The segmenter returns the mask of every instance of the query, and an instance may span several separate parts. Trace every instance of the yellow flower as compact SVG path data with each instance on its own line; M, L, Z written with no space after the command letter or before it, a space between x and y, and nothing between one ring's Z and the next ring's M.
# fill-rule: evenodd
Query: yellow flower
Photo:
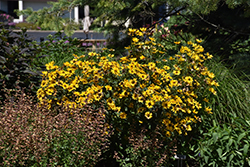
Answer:
M197 42L200 43L203 41L200 39L196 39Z
M140 31L144 32L148 29L144 27L139 29L142 30Z
M146 104L147 108L149 108L149 109L153 107L155 103L155 102L151 100L147 100L145 104Z
M148 119L151 119L152 117L152 113L148 111L148 112L145 113L145 117Z
M187 131L192 131L192 129L190 125L187 125L186 128Z
M166 137L171 137L171 134L168 130L166 133Z
M185 82L191 85L193 82L193 78L191 76L187 76L183 79L184 81Z
M122 119L126 119L127 118L127 114L125 112L121 112L120 115L121 120Z
M140 113L146 110L146 108L145 107L141 107L138 109L138 113Z
M112 90L112 87L109 85L107 85L105 86L106 90Z
M143 60L145 59L145 56L141 55L143 56L140 56L140 59Z
M115 75L119 76L120 74L120 69L116 67L112 68L111 72Z
M177 44L180 44L182 42L178 41L173 43Z
M206 107L205 110L208 114L212 114L214 112L210 112L212 111L212 108L208 107Z
M174 59L171 55L169 59L170 60L174 60L175 58Z
M171 88L178 85L178 81L176 80L171 80L169 85Z
M166 65L162 67L166 70L170 70L170 67Z
M95 56L97 54L94 52L89 52L88 55L91 56Z
M48 83L48 80L43 80L41 83L41 87L45 87Z
M181 71L180 73L180 70L174 70L173 73L175 75L180 75Z
M132 37L132 41L136 43L137 41L138 43L139 39L135 37L133 39Z
M209 91L213 93L215 95L218 93L213 89L215 88L209 88Z

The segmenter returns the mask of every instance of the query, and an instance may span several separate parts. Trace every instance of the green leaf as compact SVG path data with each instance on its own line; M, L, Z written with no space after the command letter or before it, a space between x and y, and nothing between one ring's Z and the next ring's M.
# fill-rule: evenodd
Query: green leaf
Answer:
M209 156L205 156L204 158L206 163L208 163Z
M246 156L248 152L249 146L248 142L247 144L244 145L243 150L243 155L245 155Z
M233 142L233 140L234 139L230 138L228 144L228 146L231 146Z
M213 138L214 142L217 142L218 137L218 133L213 133Z
M242 133L238 136L237 144L238 143L239 143L242 138L245 137L246 133L244 132Z
M234 154L231 154L229 157L229 164L231 162L234 157Z
M222 157L222 150L223 149L219 148L217 150L219 157Z

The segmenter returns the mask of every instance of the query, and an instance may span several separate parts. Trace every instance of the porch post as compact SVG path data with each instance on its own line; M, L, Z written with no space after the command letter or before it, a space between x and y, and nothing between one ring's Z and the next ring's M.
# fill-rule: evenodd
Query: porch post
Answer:
M23 0L20 0L18 1L19 11L21 11L23 10ZM23 22L23 15L20 15L19 18L19 22Z
M76 23L79 23L79 7L77 6L78 7L74 7L74 19Z

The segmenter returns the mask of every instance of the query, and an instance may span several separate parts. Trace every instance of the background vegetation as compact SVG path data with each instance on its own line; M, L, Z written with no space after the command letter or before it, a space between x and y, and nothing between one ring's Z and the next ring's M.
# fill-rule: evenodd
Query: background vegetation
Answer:
M37 27L55 27L57 31L64 29L68 31L73 24L66 25L67 21L62 19L55 20L71 7L87 4L91 7L95 6L95 11L92 16L97 18L94 23L93 28L113 34L113 41L109 41L110 46L99 53L90 52L86 53L77 40L66 37L62 39L60 35L47 37L50 39L39 44L28 40L25 31L17 33L1 28L1 37L0 64L2 68L1 75L2 84L1 95L8 94L7 96L2 96L2 100L7 99L1 106L0 122L2 135L0 139L0 163L6 166L14 165L35 166L39 164L52 166L88 164L94 166L163 166L176 166L178 162L174 155L184 155L188 157L182 162L187 166L250 166L249 135L249 70L248 66L249 58L249 27L250 7L248 1L229 1L219 0L206 2L198 0L167 1L169 8L168 12L161 16L158 12L158 7L166 1L109 1L95 0L90 3L82 0L60 1L51 3L53 7L34 12L30 9L22 12L30 14L30 20ZM137 103L136 98L133 93L142 89L149 90L163 81L157 82L160 75L158 69L170 67L171 77L177 78L179 83L187 82L182 72L189 69L194 79L202 80L201 90L206 89L206 84L215 83L208 78L214 78L219 85L209 94L186 85L188 88L182 87L185 93L187 89L196 91L198 97L206 97L205 101L209 101L209 109L202 100L202 109L198 111L196 122L186 124L180 128L182 133L177 128L170 134L163 130L166 124L165 116L160 104L146 103L146 99L141 103ZM213 60L201 62L191 68L183 68L173 66L176 62L193 65L194 61L187 61L186 54L181 46L189 46L188 41L192 41L191 47L196 46L195 41L204 46L203 55L210 57L213 55ZM133 69L138 69L138 64L144 64L143 68L150 77L146 86L139 90L129 91L130 95L122 91L127 86L140 83L139 77L133 77ZM81 93L87 98L80 103L93 99L90 106L84 106L83 110L73 109L79 103L75 101ZM39 107L38 98L45 99L47 103L52 104L50 109ZM182 122L178 118L183 118L189 114L178 112L176 119L170 119L175 123ZM191 69L210 71L202 81L203 74L194 73ZM55 74L59 69L75 75L70 76ZM162 25L159 16L166 17L171 15L170 19ZM190 107L184 97L181 109L185 109ZM136 108L142 104L147 110L137 113ZM107 24L101 28L97 26L101 20L107 20ZM131 19L130 29L125 29L125 21ZM171 97L181 94L181 90L170 92ZM16 90L20 90L17 86L27 88L26 92L18 91L15 96ZM135 30L131 28L141 28L149 23L147 31L143 29ZM91 124L86 124L85 119L89 114ZM66 89L52 86L62 84L62 80ZM32 144L37 148L33 151L28 147ZM67 102L67 106L59 106L62 101ZM126 32L123 38L119 36L121 31ZM89 152L93 153L90 159L86 159ZM75 68L82 66L83 73ZM125 66L137 62L137 66ZM123 84L119 84L120 79L125 79ZM48 16L41 19L40 14ZM71 87L67 85L77 85L80 87ZM45 95L40 92L46 88ZM64 94L68 99L62 100ZM35 98L32 94L39 93ZM83 126L87 131L81 131ZM80 79L85 83L79 84ZM118 66L120 60L123 65ZM69 159L74 159L75 164ZM97 101L101 97L103 101Z

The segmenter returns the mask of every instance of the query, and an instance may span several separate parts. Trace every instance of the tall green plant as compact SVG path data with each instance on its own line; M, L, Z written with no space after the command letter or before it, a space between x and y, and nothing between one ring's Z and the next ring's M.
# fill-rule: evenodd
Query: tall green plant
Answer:
M223 65L223 63L216 61L212 61L212 62L208 64L208 65L214 73L214 74L219 77L217 78L220 85L221 86L217 88L217 92L218 96L217 96L213 99L215 103L214 102L213 109L213 118L218 122L226 122L230 121L230 115L233 114L240 118L249 120L250 118L250 96L249 85L250 85L249 81L244 81L242 80L234 74L234 72Z
M3 99L4 94L2 90L4 86L5 87L10 89L14 89L17 81L21 87L28 87L32 85L36 86L40 83L39 79L41 79L39 71L42 64L38 62L39 56L38 54L40 50L36 42L31 40L28 36L25 29L20 32L14 32L11 30L4 29L0 29L0 93L0 98Z

